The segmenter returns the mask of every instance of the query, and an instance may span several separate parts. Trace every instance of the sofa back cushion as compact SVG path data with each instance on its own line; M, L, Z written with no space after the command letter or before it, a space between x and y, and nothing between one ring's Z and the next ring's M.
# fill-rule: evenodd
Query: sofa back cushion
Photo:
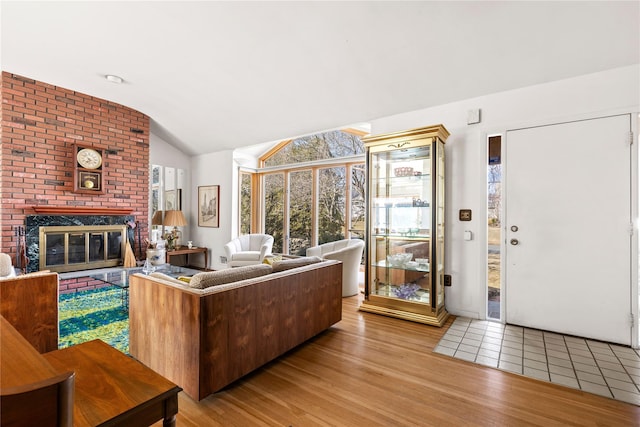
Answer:
M193 288L204 289L214 286L235 282L262 276L269 274L273 271L271 265L261 264L225 269L217 271L198 273L194 275L188 285Z
M272 265L274 273L312 264L317 263L322 261L322 258L315 256L311 256L309 257L302 257L289 259L285 259L280 261L275 261Z

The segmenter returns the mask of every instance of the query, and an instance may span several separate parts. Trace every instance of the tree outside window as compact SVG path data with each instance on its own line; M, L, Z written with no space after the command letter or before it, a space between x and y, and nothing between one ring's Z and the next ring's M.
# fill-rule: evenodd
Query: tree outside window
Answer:
M362 237L359 226L363 231L365 178L364 167L364 145L361 140L362 133L343 131L332 131L294 139L281 144L280 148L264 159L262 164L273 171L261 173L262 193L264 197L264 231L274 236L274 252L304 255L308 247L353 236ZM242 216L248 215L249 211L242 211Z

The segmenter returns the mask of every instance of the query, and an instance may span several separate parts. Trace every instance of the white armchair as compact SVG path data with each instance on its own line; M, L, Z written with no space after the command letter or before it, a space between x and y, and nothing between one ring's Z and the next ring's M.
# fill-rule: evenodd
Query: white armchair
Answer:
M347 239L338 241L326 243L315 247L308 248L306 252L306 256L318 256L323 258L342 261L343 265L343 287L342 296L344 297L356 295L359 290L359 281L358 277L359 273L361 260L365 244L363 240L357 239Z
M230 267L235 267L262 263L265 256L271 254L273 245L274 239L271 235L263 234L249 234L239 236L225 245L225 250L227 258L227 262Z

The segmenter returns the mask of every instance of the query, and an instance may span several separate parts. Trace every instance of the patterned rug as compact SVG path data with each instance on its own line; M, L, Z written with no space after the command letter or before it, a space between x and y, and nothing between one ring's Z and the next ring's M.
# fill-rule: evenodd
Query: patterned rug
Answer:
M129 350L128 333L128 310L122 306L121 290L110 287L59 295L59 326L60 330L59 349L95 339L100 339L128 355Z

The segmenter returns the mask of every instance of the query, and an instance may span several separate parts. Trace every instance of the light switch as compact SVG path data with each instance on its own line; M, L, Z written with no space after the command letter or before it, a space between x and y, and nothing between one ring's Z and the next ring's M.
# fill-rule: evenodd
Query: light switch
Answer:
M473 235L471 231L466 230L465 232L464 230L464 240L467 241L471 241L473 237Z

